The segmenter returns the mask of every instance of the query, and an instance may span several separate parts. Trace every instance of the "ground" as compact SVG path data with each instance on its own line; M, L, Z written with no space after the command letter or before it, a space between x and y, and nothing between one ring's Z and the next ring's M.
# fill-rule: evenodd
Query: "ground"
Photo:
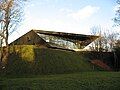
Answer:
M65 74L47 75L32 75L16 76L9 75L5 76L0 76L0 90L120 90L120 72L106 72L100 71L102 72L83 72L79 73Z
M42 48L31 46L15 46L10 48L10 55L8 63L6 66L5 70L1 70L0 75L0 90L120 90L120 72L112 72L106 71L92 64L90 62L91 59L89 58L85 55L85 56L79 53L75 52L60 50L52 49Z

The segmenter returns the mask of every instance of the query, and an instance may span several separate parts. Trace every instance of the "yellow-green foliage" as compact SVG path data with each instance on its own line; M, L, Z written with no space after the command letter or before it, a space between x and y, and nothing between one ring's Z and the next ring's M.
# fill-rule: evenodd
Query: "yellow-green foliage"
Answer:
M34 46L32 45L13 45L15 46L11 46L10 49L10 53L15 52L15 53L19 53L20 56L23 60L32 61L34 60L34 53L33 49L34 51Z

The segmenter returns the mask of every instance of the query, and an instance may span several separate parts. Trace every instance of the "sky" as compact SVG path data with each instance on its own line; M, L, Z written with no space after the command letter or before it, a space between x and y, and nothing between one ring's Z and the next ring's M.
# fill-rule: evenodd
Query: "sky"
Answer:
M112 20L115 16L116 5L117 5L115 1L117 0L29 0L26 4L24 10L24 20L22 23L15 32L11 34L9 38L9 42L10 42L16 39L26 33L32 29L43 30L51 31L64 32L73 33L86 34L90 34L90 28L92 28L94 26L100 26L109 29L113 29L113 27L112 27L114 23Z

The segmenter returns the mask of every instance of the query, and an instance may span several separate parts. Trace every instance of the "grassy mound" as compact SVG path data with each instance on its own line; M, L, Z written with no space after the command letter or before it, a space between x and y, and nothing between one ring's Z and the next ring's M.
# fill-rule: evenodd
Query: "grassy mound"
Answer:
M75 52L59 50L44 48L40 48L35 46L29 45L31 46L15 46L10 48L11 53L9 59L7 67L7 71L8 73L21 74L31 73L38 74L48 74L55 73L53 74L60 73L64 73L79 72L88 71L92 71L92 67L90 63L84 58L77 53Z

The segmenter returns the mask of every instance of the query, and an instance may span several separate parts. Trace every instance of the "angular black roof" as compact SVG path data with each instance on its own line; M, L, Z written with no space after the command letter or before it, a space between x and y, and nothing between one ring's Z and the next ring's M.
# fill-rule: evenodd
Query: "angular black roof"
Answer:
M18 40L30 32L34 32L35 33L39 36L38 34L42 34L47 35L58 37L64 40L70 41L74 43L80 43L81 46L86 46L90 44L92 42L98 38L99 38L99 36L89 35L79 34L71 33L59 32L51 31L37 30L32 30L30 31L17 39L9 44L10 45L16 43L14 42L18 42Z
M62 37L60 38L65 39L73 42L77 41L81 41L83 43L80 43L86 46L92 42L93 41L97 39L98 37L99 39L99 36L91 35L78 34L72 33L58 32L50 31L36 30L32 30L36 33L42 34L55 36L58 37Z
M34 32L42 34L55 36L64 38L69 39L78 40L82 41L90 39L96 39L100 36L89 35L79 34L71 33L59 32L49 31L37 30L33 30Z

